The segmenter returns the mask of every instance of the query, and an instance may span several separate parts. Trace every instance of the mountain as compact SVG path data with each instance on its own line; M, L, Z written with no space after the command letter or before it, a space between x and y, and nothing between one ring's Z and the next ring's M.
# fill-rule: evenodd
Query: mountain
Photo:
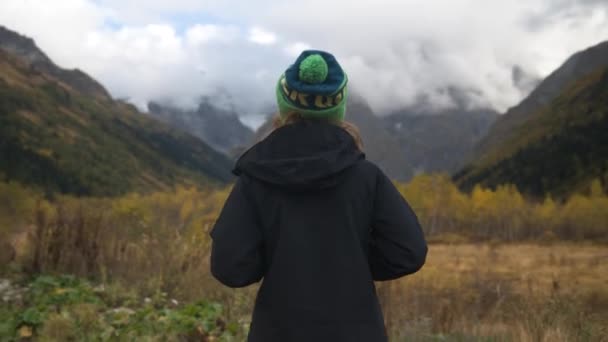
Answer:
M351 92L348 98L346 119L354 124L359 128L363 140L364 148L367 158L380 166L388 176L395 180L406 181L412 178L414 174L413 166L409 159L402 151L399 140L388 130L382 118L376 115L369 105L362 97L358 96Z
M413 167L416 173L424 172L428 173L439 172L453 173L463 166L465 161L481 138L485 136L491 124L498 118L499 114L492 110L473 110L455 109L436 113L426 113L422 114L415 111L405 110L395 112L383 118L385 122L387 130L399 141L401 152Z
M210 104L209 101L203 100L195 110L186 110L178 108L169 104L163 104L152 102L148 104L149 113L153 116L171 125L188 132L198 137L215 149L228 155L233 156L252 141L254 134L252 130L241 122L235 112L224 110Z
M369 105L362 97L355 94L351 91L348 98L346 120L355 124L359 128L362 138L364 146L364 151L368 159L378 164L389 177L398 180L409 180L413 175L413 170L411 165L401 150L399 142L389 131L381 118L375 114ZM268 119L257 131L254 140L257 141L266 136L272 129L272 119Z
M472 156L471 161L482 159L485 155L492 154L493 150L512 138L512 133L519 127L525 124L529 117L551 103L557 97L572 83L596 71L600 68L608 65L608 42L604 42L585 50L577 53L572 56L560 67L543 80L521 103L510 109L495 122L484 139L482 139L476 147Z
M538 196L549 194L560 197L587 190L593 180L601 180L606 190L608 182L608 101L608 43L604 43L574 55L561 67L544 80L536 90L518 106L512 109L492 127L487 138L482 140L478 150L482 153L477 159L455 175L454 179L466 189L476 184L494 187L500 184L511 183L527 194Z
M170 127L139 112L131 105L111 99L107 92L99 83L80 71L60 69L29 39L3 28L0 33L0 180L16 181L43 189L48 193L60 192L80 195L111 196L133 191L148 191L165 189L178 185L206 186L225 183L231 179L229 172L232 162L195 137Z
M76 90L84 95L104 99L110 99L110 95L101 84L83 72L77 69L73 70L67 70L59 67L43 52L37 47L34 41L30 38L23 36L0 25L0 48L9 54L17 56L32 69L53 77L55 79L61 80L64 86Z

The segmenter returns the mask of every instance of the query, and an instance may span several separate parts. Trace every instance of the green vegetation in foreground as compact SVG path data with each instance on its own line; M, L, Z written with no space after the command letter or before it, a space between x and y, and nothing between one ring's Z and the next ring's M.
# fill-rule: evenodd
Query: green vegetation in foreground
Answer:
M73 88L45 73L29 67L17 58L0 51L0 175L4 180L15 181L42 189L48 193L60 193L84 196L115 196L135 191L146 192L170 189L177 185L205 186L223 184L231 180L230 170L232 163L229 159L193 136L174 129L136 110L133 106L104 97L93 97Z
M563 198L587 189L595 178L601 180L605 192L608 190L608 106L608 69L604 68L572 84L558 97L547 106L532 114L523 122L512 130L503 143L490 149L486 154L453 177L457 183L467 189L471 189L476 185L494 188L501 184L514 184L523 194L541 197L547 195Z
M0 280L0 295L4 303L0 307L0 341L15 341L26 338L32 338L42 341L132 341L136 340L159 341L236 341L242 327L237 324L224 321L221 304L203 301L182 305L176 301L168 298L164 292L150 298L139 298L131 293L101 286L95 287L87 281L71 276L39 276L22 287L14 285L7 280Z

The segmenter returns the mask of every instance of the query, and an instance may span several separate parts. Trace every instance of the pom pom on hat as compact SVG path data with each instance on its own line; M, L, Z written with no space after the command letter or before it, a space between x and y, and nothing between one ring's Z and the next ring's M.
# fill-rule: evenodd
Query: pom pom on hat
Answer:
M327 78L329 70L328 65L321 55L317 54L314 54L307 57L300 63L299 70L299 77L301 81L311 84L316 84L323 83Z

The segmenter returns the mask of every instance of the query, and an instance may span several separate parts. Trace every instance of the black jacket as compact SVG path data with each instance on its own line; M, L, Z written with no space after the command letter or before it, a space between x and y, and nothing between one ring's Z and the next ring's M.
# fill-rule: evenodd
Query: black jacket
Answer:
M264 279L257 296L248 341L253 342L377 342L387 341L383 318L373 281L394 279L418 271L426 261L427 245L415 214L388 178L358 150L352 137L340 127L319 121L306 121L281 127L245 153L238 161L234 173L239 177L211 233L212 239L211 273L226 286L243 287Z

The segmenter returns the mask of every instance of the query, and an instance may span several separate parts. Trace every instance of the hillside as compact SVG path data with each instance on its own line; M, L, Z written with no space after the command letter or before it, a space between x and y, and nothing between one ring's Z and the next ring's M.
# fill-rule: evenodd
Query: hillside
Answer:
M457 171L463 164L481 138L484 137L492 123L499 117L497 112L490 110L473 110L455 109L437 113L418 114L405 110L393 113L383 118L387 128L400 143L401 152L407 159L417 173L447 172L451 173Z
M0 25L0 49L12 55L17 56L32 69L49 75L56 79L61 80L64 86L77 91L85 95L97 98L110 99L110 95L101 84L83 72L77 69L73 70L68 70L58 67L44 52L39 49L31 38L20 35Z
M148 108L151 115L175 127L188 132L201 139L215 149L224 153L230 156L234 154L236 150L240 150L249 144L253 138L254 132L240 121L236 113L216 107L207 101L202 101L196 109L190 110L182 109L171 105L152 102L148 104Z
M378 164L386 173L390 177L396 180L405 181L410 180L414 174L413 166L409 158L402 153L401 147L398 139L392 135L385 125L382 118L376 115L367 102L361 97L355 95L351 92L347 106L347 110L346 119L354 123L360 130L362 137L364 146L364 150L368 159Z
M483 157L455 175L455 180L465 188L471 188L475 183L493 187L500 184L509 183L515 184L522 192L537 196L548 194L560 197L576 192L587 191L594 180L601 180L605 190L608 183L608 109L608 67L602 67L566 87L556 98L543 107L530 113L502 139L501 143L488 150Z
M499 149L505 142L513 139L512 133L525 124L529 117L551 103L571 84L587 76L601 68L608 66L608 42L604 42L575 54L566 60L566 62L547 77L518 105L510 109L494 123L486 136L478 143L470 160L472 162L479 159L483 159L487 154L492 154L494 149Z
M43 189L48 193L60 192L81 195L109 196L134 191L149 191L169 188L179 184L202 186L223 183L231 179L230 173L231 161L195 137L171 128L138 112L133 106L111 99L105 89L83 72L60 69L30 40L4 29L0 33L0 172L0 179L20 182Z

